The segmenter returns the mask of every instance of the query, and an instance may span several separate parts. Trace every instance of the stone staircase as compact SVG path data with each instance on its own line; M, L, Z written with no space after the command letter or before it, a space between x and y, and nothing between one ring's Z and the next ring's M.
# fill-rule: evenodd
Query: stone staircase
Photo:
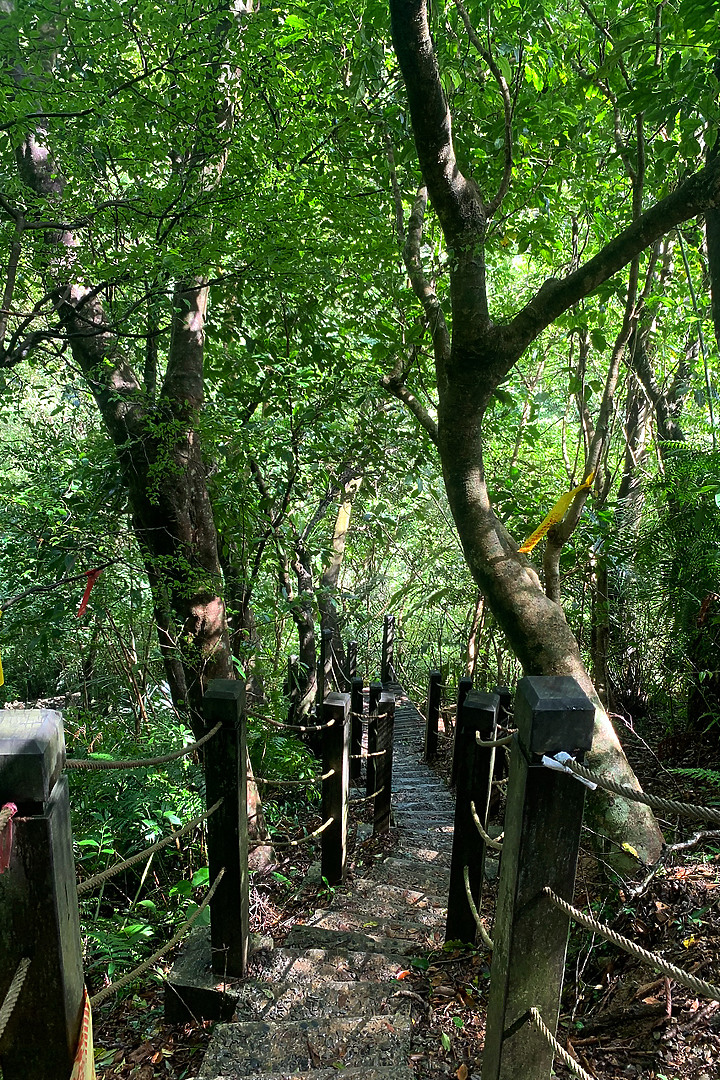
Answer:
M413 1032L413 998L397 977L416 956L443 943L454 805L444 783L421 762L423 719L399 687L391 687L397 695L392 816L399 831L399 844L393 856L377 862L367 874L336 890L330 908L315 911L303 924L294 924L283 946L257 952L251 962L251 976L238 987L233 1019L216 1026L197 1080L324 1080L341 1072L349 1080L412 1080L409 1064Z

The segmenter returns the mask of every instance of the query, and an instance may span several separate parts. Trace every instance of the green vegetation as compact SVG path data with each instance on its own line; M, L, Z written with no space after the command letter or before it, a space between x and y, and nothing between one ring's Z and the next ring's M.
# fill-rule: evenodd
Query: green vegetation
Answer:
M250 757L262 777L304 777L313 769L307 750L260 720L285 718L287 656L300 655L299 713L312 708L319 625L331 628L338 658L348 638L359 641L359 673L377 676L382 613L397 615L399 672L417 699L435 666L448 684L470 671L480 686L515 681L522 671L571 673L597 690L607 710L716 742L720 715L720 465L719 450L720 227L716 11L710 0L678 0L657 7L631 0L573 5L439 3L429 15L437 67L418 66L411 0L386 4L287 0L271 5L55 4L31 0L7 4L0 35L6 108L0 132L0 241L4 253L0 326L0 651L5 677L0 702L63 699L70 752L133 756L162 752L199 733L202 691L211 677L246 677L253 692ZM79 865L88 875L150 843L203 805L200 767L189 761L139 783L91 774L71 778ZM204 871L200 840L182 853L170 847L124 881L124 906L87 900L90 967L109 971L108 954L129 956L165 922L184 918ZM593 484L527 560L516 552L559 497L594 470ZM649 818L630 823L632 848L650 853L658 846ZM85 615L76 618L87 571L103 566ZM290 798L264 805L271 826L297 812ZM614 750L600 765L622 776L627 765Z

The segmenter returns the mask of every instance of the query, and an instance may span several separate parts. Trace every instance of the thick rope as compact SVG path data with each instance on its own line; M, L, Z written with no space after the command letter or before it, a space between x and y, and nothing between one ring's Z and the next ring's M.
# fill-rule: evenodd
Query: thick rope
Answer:
M67 759L65 764L67 769L99 770L106 769L128 769L158 766L189 755L201 747L221 729L223 723L219 723L200 739L186 747L168 754L152 758L142 759L115 760Z
M580 1065L561 1045L545 1024L537 1008L533 1007L529 1009L529 1018L537 1030L541 1033L553 1050L556 1056L560 1058L569 1070L581 1080L593 1080L589 1073L583 1069Z
M702 980L678 967L656 954L645 949L611 929L591 916L587 915L556 895L549 887L544 887L543 892L551 902L576 922L587 929L598 933L607 940L639 959L646 962L670 978L683 985L697 994L720 1001L720 986Z
M469 881L469 868L466 864L463 870L463 874L466 894L469 906L482 940L486 947L492 951L494 949L494 945L483 924L479 913L473 899Z
M594 783L599 787L633 801L643 803L655 809L688 817L692 819L712 821L720 824L720 809L699 806L688 803L647 794L627 785L617 783L596 774L571 758L563 762L572 772Z
M503 848L502 838L504 837L504 831L497 840L493 839L485 830L476 811L474 801L471 800L470 807L472 817L478 832L486 845L501 852Z
M169 942L131 972L120 979L104 988L90 999L91 1006L96 1007L100 1005L111 996L125 987L150 968L158 960L171 950L184 936L210 902L225 872L225 868L222 868L199 906L193 914L180 928Z
M388 751L386 749L377 752L369 753L363 753L359 754L351 755L351 760L360 760L371 759L381 757L386 755Z
M277 721L269 717L261 717L253 716L258 719L276 728L304 733L316 733L331 728L336 722L335 717L325 724L309 725L296 725L283 722Z
M254 776L255 783L280 788L287 788L308 787L318 784L331 777L335 774L335 770L332 769L322 775L305 780L286 780L284 781Z
M224 800L220 799L206 813L192 820L180 829L124 861L78 884L77 889L78 896L83 895L124 870L129 868L158 851L168 846L182 836L193 830L197 825L211 816L218 808Z
M26 958L22 958L19 962L16 970L11 982L0 1010L0 1038L1 1038L13 1012L23 986L30 964L30 959Z
M281 850L294 847L298 847L316 838L320 835L334 822L334 818L330 817L315 831L298 839L284 842L277 842L271 839L260 842L254 845L252 851L260 847L271 845L274 849Z
M499 748L509 745L515 737L516 731L513 731L506 736L493 740L485 740L481 739L479 732L476 732L476 743L479 747L488 748Z
M367 802L373 800L377 796L382 793L385 789L385 784L381 788L369 795L362 797L352 799L351 805L356 806L361 803Z

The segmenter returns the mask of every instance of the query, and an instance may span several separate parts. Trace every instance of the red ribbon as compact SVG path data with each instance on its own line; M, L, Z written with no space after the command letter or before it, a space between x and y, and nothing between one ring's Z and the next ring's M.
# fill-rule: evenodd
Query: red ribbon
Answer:
M95 569L87 572L87 583L76 618L80 618L84 613L87 607L91 591L94 585L102 572L102 569Z
M13 831L12 818L17 812L17 805L11 802L7 802L1 809L10 811L10 816L5 826L0 834L0 875L7 869L9 865L12 848Z

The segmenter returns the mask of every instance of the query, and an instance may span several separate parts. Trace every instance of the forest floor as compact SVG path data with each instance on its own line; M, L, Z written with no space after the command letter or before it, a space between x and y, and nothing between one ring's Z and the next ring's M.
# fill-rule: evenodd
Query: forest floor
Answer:
M589 1074L599 1080L718 1080L720 1076L720 1003L700 998L584 930L571 932L558 1038ZM654 872L631 879L612 877L588 848L580 856L575 902L615 929L681 967L715 983L720 982L720 834L699 845L669 852ZM417 956L404 974L404 985L419 1000L411 1061L419 1080L453 1076L460 1080L480 1080L491 957L485 949L453 949ZM195 1075L209 1038L211 1024L168 1025L163 1022L163 990L159 982L101 1010L95 1018L98 1080L184 1080ZM252 905L253 930L281 942L295 921L332 900L331 893L303 883L311 856L298 854L276 866L275 874L254 882ZM718 804L718 792L696 776L681 776L671 771L675 765L699 767L704 755L681 740L656 742L656 751L629 727L623 742L646 790L697 803ZM380 843L372 839L356 845L351 857L350 875L362 876L363 866L393 849L393 832ZM483 911L491 925L497 883L483 891ZM692 827L681 834L666 829L668 844L681 842L695 833ZM447 776L449 755L443 753L437 767ZM554 1070L560 1078L572 1075L557 1062Z

